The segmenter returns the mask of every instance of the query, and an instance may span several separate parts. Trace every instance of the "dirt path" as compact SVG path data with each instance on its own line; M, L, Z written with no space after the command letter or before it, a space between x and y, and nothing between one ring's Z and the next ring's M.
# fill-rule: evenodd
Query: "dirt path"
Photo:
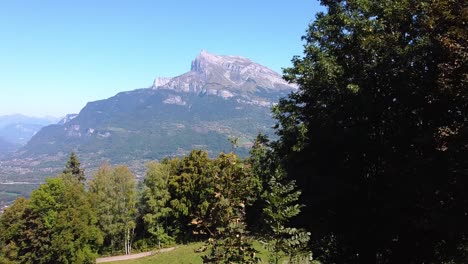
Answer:
M96 259L96 263L104 263L117 261L135 259L141 258L154 255L160 253L167 252L171 251L175 249L175 247L170 247L172 248L166 248L158 250L147 252L140 253L136 254L125 255L109 257L100 258Z

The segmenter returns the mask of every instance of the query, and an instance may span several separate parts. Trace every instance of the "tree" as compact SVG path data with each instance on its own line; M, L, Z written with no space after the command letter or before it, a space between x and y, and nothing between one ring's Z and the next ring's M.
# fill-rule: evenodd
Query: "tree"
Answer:
M101 247L101 252L110 249L111 253L117 248L118 235L119 231L117 222L116 207L115 203L117 198L114 190L115 186L112 179L113 175L113 168L108 164L106 163L100 166L93 179L89 183L89 192L91 201L98 218L97 224L103 234L103 247Z
M184 241L189 241L195 238L202 239L208 235L206 229L196 224L200 219L206 219L209 212L210 205L210 201L214 195L213 184L214 174L215 170L213 162L209 157L207 151L197 150L192 150L190 154L185 157L181 160L176 159L172 161L173 170L172 175L169 180L169 190L171 195L170 206L172 209L172 215L175 220L175 230L179 240Z
M20 197L15 200L13 204L5 210L3 214L0 215L0 230L3 230L0 233L0 246L1 250L0 255L0 263L16 263L22 257L18 255L19 248L21 245L21 235L26 229L26 218L27 212L29 205L29 200L23 197Z
M301 192L296 190L295 181L287 181L286 183L282 172L277 171L270 179L262 196L266 204L263 210L263 217L265 225L264 233L261 235L265 239L264 246L269 252L269 259L270 263L278 264L283 257L288 257L290 262L294 263L294 259L309 258L310 252L307 251L307 244L310 238L310 233L303 230L287 226L293 217L297 216L301 211L301 205L297 203Z
M235 148L239 147L238 146L238 144L239 138L237 137L229 137L228 139L231 145L231 152L233 152Z
M79 180L79 182L83 183L87 180L86 179L84 172L85 171L81 168L81 164L78 158L74 152L71 152L70 156L63 171L64 175L65 174L69 173L75 177Z
M143 185L142 197L141 202L143 206L143 220L147 228L147 230L156 240L159 248L163 244L172 242L173 238L167 234L168 225L167 221L172 209L168 207L168 203L171 197L168 187L170 172L170 164L164 163L150 162L147 166L147 170Z
M15 215L8 214L2 217L1 223L6 227L4 237L7 245L4 249L6 253L6 258L18 263L94 263L96 256L96 248L101 242L99 230L95 226L96 218L91 208L89 200L82 184L78 184L77 179L65 174L55 178L47 179L45 184L41 185L38 189L32 192L30 201L21 198L17 200L11 210L15 210Z
M208 230L211 236L206 245L210 252L202 258L204 263L257 263L259 259L255 255L256 251L252 246L252 242L248 235L245 223L245 207L252 204L254 200L258 182L255 177L250 168L243 163L235 154L231 153L227 154L221 153L215 161L216 171L214 179L214 194L211 200L207 217L201 219L196 223Z
M301 224L311 230L314 254L324 262L347 263L385 263L462 262L468 258L468 231L467 220L468 194L460 186L467 186L467 103L466 4L459 0L432 0L334 1L324 0L320 2L327 8L327 13L319 13L307 31L304 57L294 57L292 68L285 70L285 78L299 85L299 89L277 105L273 111L278 122L276 131L279 137L274 148L289 178L295 180L304 193L302 201L305 205Z
M52 235L51 248L52 258L47 262L64 263L94 263L97 249L102 244L102 238L101 234L96 226L97 218L92 208L87 194L82 184L78 184L80 180L63 174L59 179L63 181L64 189L61 197L57 199L57 216L54 228L52 230ZM31 200L32 208L42 210L44 209L42 201L36 204L33 196L31 196ZM39 194L39 199L43 199Z
M120 231L121 238L123 241L125 254L131 254L131 246L133 238L135 226L135 220L137 211L136 206L136 192L135 177L126 166L119 166L114 169L113 178L115 195L116 200L115 200L117 219L118 227Z
M263 246L269 251L269 263L280 263L281 259L288 257L291 262L301 258L309 258L310 252L307 251L307 243L309 240L310 233L303 230L291 227L292 219L300 214L302 206L298 202L301 193L296 187L295 182L287 179L278 161L279 159L271 149L269 140L266 136L259 134L256 139L250 153L251 155L248 161L251 165L253 171L261 181L262 187L255 205L257 211L254 215L255 220L259 223L261 227L258 231Z
M126 255L131 253L131 248L135 226L135 220L137 211L136 206L136 192L135 177L126 166L119 166L113 169L107 164L103 164L98 171L93 179L90 183L90 191L93 202L93 205L99 220L98 224L103 232L106 240L109 244L111 251L118 248L123 249Z
M217 227L216 234L206 242L204 250L209 249L209 253L203 256L202 255L203 263L259 263L259 258L255 256L258 251L253 248L251 238L248 237L248 232L244 221L245 217L245 207L241 204L233 208L231 217L225 226L221 227Z

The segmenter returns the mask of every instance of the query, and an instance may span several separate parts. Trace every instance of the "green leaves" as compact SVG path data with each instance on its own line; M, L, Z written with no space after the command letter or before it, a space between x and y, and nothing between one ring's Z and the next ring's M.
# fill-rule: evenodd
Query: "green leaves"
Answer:
M167 234L166 230L168 229L167 222L168 217L170 216L173 210L168 203L171 197L168 187L171 170L170 164L164 163L150 162L147 166L147 172L143 184L144 185L141 200L142 206L143 220L149 233L156 239L158 246L173 242L173 238Z
M126 166L120 166L113 169L107 163L99 168L93 180L89 184L89 188L90 196L93 202L93 207L97 214L99 226L104 235L104 249L108 248L112 251L121 249L128 255L131 250L131 243L133 239L133 232L136 226L137 203L137 199L135 177Z
M301 192L297 190L294 181L286 181L281 171L276 170L267 183L263 193L261 197L264 201L265 206L263 209L263 218L266 225L262 237L265 241L265 247L270 251L270 263L278 263L279 259L287 256L291 258L302 255L308 254L307 245L311 234L302 230L285 226L290 224L291 219L300 213L302 205L297 203Z
M317 14L315 21L311 23L305 37L304 56L292 58L293 67L285 70L285 78L298 84L300 88L274 107L278 140L272 143L274 161L278 162L289 180L294 180L303 191L304 217L299 222L315 234L312 243L315 252L323 262L347 263L408 262L463 262L468 253L462 245L466 244L468 231L465 226L452 224L468 221L465 210L468 199L467 193L454 185L467 184L465 169L467 150L466 130L468 102L467 97L466 4L459 0L335 1L322 2L328 12ZM281 214L272 209L264 211L271 216L281 218ZM328 250L329 238L333 238L333 250ZM272 199L266 206L271 206L276 202ZM445 223L452 223L448 230Z
M16 216L11 215L8 211L0 217L0 224L9 231L0 237L6 245L3 251L8 260L26 263L93 263L96 256L96 250L92 247L100 244L100 235L95 225L96 219L83 186L77 179L68 174L55 178L49 179L37 190L32 193L30 202L20 198L10 210L17 210Z

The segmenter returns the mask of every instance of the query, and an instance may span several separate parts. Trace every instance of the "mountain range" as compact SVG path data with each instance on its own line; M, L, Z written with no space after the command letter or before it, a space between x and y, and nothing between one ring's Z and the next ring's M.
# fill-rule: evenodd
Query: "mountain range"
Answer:
M50 124L56 123L58 119L54 117L33 117L17 114L12 115L8 115L0 116L0 157L9 153L13 152L18 149L29 141L41 128Z
M246 155L257 133L271 134L274 123L270 108L281 98L297 88L282 79L281 75L268 68L243 57L214 55L203 50L192 62L190 71L175 77L157 77L150 87L120 93L108 99L88 103L77 115L69 115L56 124L44 127L31 138L29 142L8 158L0 161L0 177L13 174L3 168L14 168L19 177L27 178L42 177L60 170L71 150L77 153L85 168L92 170L104 162L127 164L138 173L142 173L146 161L187 154L192 148L204 149L213 155L233 149L228 138L238 138L239 145L235 150L241 155Z

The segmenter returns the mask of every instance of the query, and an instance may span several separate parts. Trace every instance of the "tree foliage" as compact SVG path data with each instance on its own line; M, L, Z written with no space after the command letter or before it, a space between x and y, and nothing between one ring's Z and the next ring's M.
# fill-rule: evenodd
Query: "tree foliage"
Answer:
M299 90L280 102L274 109L279 139L273 146L289 178L294 179L304 192L302 201L305 205L302 224L312 231L314 253L327 263L397 263L462 262L468 258L467 246L468 237L467 222L468 195L462 187L467 185L467 101L466 2L458 0L393 0L373 1L369 0L335 1L324 0L320 2L327 8L327 13L319 13L307 32L304 56L293 58L293 67L285 70L285 78L299 85Z
M136 205L137 201L135 177L126 166L119 166L114 169L105 164L99 168L94 178L89 185L90 195L96 212L99 219L99 225L105 237L106 246L112 251L117 250L121 250L126 254L130 254L134 233L136 223L135 222L137 210Z
M0 263L14 263L19 260L18 250L21 245L21 235L26 228L26 215L28 212L29 202L30 201L23 197L18 197L15 201L11 206L6 209L4 213L0 217L0 230L3 230L0 233L0 246L1 250L0 259Z
M252 238L248 236L247 228L244 221L245 215L245 209L242 204L233 208L231 217L224 227L218 227L214 236L209 238L203 250L209 249L208 253L202 257L204 263L259 263L259 259L256 255L257 251L252 246Z
M55 178L46 179L46 183L32 193L30 201L23 199L18 199L14 206L6 211L15 210L14 215L7 213L0 218L7 231L2 239L7 245L4 249L6 259L15 263L94 263L96 256L96 248L101 242L100 232L95 225L97 221L83 186L77 179L67 174Z
M0 260L6 263L50 263L53 259L58 263L91 263L98 254L118 254L122 252L129 254L132 249L134 237L139 238L138 249L148 249L148 247L203 240L207 239L205 262L226 263L253 263L259 261L252 244L253 237L246 224L246 208L250 208L261 197L260 186L264 186L265 193L276 189L268 188L269 184L261 183L266 179L270 179L266 172L260 175L259 163L243 160L232 153L222 153L216 158L210 158L206 151L195 150L183 158L166 159L161 162L149 162L146 175L141 185L140 195L138 200L134 176L127 167L121 166L114 168L107 164L102 165L89 183L87 192L83 183L70 172L50 179L33 193L30 200L18 199L0 218L0 228L7 230L0 235L0 244L2 248ZM276 197L276 201L283 199L289 204L299 195L295 190L287 189L288 194ZM273 207L269 212L274 214L288 207ZM301 232L286 228L291 238ZM258 161L265 160L263 156L257 155ZM140 232L136 237L135 229ZM293 198L289 198L289 190ZM137 230L137 223L141 225Z
M290 181L284 182L285 180L281 172L276 172L271 178L267 184L268 186L261 197L265 200L266 205L263 210L266 227L262 236L265 240L264 244L266 248L270 253L269 259L271 263L280 263L281 258L288 257L290 261L304 256L308 259L310 252L307 251L307 244L310 238L310 233L303 230L287 226L293 217L297 216L301 211L301 205L297 203L301 192L297 190L294 181Z
M156 240L159 248L163 244L173 243L173 238L168 233L169 223L168 223L172 210L168 205L170 198L171 198L168 186L171 169L170 164L164 163L151 162L147 166L146 178L144 180L141 201L143 208L143 220L145 224L147 232L149 232Z
M203 226L209 231L211 235L206 246L210 252L203 259L204 263L257 263L258 259L255 255L256 251L252 246L251 238L249 238L245 223L245 207L249 205L254 201L257 182L254 175L249 167L240 160L237 156L232 153L227 154L221 153L218 158L214 161L216 169L213 184L214 195L209 206L210 210L206 218L197 220L197 224Z
M70 156L63 171L63 174L70 174L77 178L82 183L86 181L86 178L84 173L84 169L81 168L81 164L78 158L74 152L71 152Z
M297 190L295 182L287 179L274 152L271 148L269 139L261 134L256 137L249 161L256 175L261 179L262 187L256 203L257 210L262 210L254 216L262 224L259 233L260 240L269 253L269 263L278 263L287 257L291 263L302 258L309 259L308 244L310 233L303 230L292 227L292 221L301 211L302 205L298 203L301 191Z
M192 222L207 218L210 202L214 194L213 184L214 166L206 151L194 150L181 160L172 160L174 170L169 181L169 189L171 196L170 205L173 210L173 215L175 219L177 234L179 239L188 241L192 239L194 235L204 239L207 236L205 228L201 228L196 224L192 224Z

